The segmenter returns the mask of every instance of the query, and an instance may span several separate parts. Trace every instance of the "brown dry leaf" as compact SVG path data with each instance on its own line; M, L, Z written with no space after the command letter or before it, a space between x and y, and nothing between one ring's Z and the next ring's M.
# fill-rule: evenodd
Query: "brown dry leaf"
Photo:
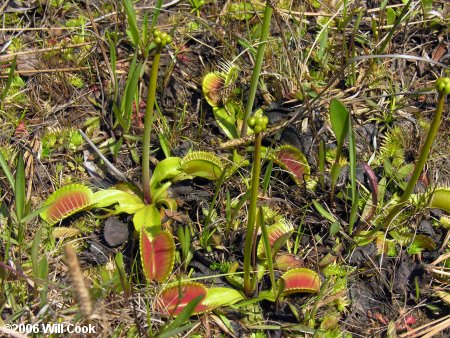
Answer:
M432 53L431 57L432 59L433 60L438 62L446 53L447 52L447 48L446 44L441 42L434 50Z
M68 238L76 236L80 233L80 230L75 228L65 227L57 227L53 229L52 234L55 239L64 238Z
M186 224L191 222L189 216L183 213L166 209L164 211L165 216L180 223L182 223Z
M40 62L36 55L36 54L28 54L24 55L18 55L17 58L17 69L18 71L22 71L37 70Z

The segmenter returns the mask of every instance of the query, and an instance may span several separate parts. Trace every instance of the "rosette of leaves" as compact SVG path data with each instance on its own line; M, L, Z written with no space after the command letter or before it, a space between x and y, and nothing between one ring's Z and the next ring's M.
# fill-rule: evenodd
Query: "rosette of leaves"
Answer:
M87 186L80 184L71 184L58 189L44 202L45 210L40 214L41 218L51 224L57 223L69 216L81 211L91 209L107 209L109 213L115 215L124 213L132 215L134 227L140 238L140 255L144 273L147 279L162 282L166 280L172 271L175 257L175 246L172 234L166 230L162 230L160 211L165 209L177 210L177 202L168 196L168 189L173 182L198 177L214 180L220 177L224 168L220 158L212 153L198 151L189 153L184 158L174 157L169 157L158 163L154 170L150 183L150 189L152 197L152 204L145 204L143 197L143 193L133 185L126 183L120 183L109 189L94 192Z
M239 137L239 126L241 126L244 117L241 103L233 99L232 99L239 91L236 85L239 70L237 66L227 63L223 63L221 66L222 70L208 73L203 79L202 86L202 90L205 98L208 103L213 109L213 113L216 120L222 130L229 139L234 139Z

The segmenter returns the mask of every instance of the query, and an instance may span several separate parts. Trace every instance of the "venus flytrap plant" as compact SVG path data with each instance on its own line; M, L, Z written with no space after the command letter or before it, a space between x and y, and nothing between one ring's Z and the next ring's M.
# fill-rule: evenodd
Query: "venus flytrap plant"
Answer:
M153 41L156 47L150 77L145 116L144 121L144 130L142 150L142 191L129 184L121 183L110 189L94 192L88 187L81 184L71 184L61 188L52 194L44 203L47 208L41 214L41 218L45 220L52 225L71 215L84 210L95 209L104 209L113 205L114 210L107 210L112 214L119 214L124 213L133 215L132 220L136 231L139 235L142 268L147 279L162 282L168 278L173 268L175 257L175 245L172 233L162 228L160 212L164 209L176 210L177 202L168 196L168 189L173 182L198 177L216 181L222 174L224 170L221 160L213 154L205 152L190 152L184 158L174 157L168 157L158 163L151 176L149 164L150 140L156 94L158 69L162 49L173 40L168 34L155 30L153 34ZM133 75L132 81L138 81L138 75ZM129 101L134 98L128 95Z
M399 212L410 197L418 181L428 157L440 126L443 113L446 96L450 93L450 78L444 77L437 80L435 84L439 96L435 114L432 121L424 144L422 147L420 154L409 181L403 193L398 201L386 217L383 224L387 228L389 225Z

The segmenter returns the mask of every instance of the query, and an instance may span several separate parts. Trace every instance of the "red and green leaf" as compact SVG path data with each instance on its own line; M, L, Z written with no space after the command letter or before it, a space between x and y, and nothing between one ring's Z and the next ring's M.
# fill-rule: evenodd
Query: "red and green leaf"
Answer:
M91 189L81 184L70 184L57 190L48 197L48 198L43 205L48 207L40 214L41 218L51 224L54 224L69 216L87 208L93 204L93 193Z
M284 271L288 271L290 269L299 268L303 266L303 262L302 258L296 255L287 253L282 253L277 256L274 262L274 268L280 270Z
M280 218L276 223L272 225L267 228L268 236L272 254L273 255L282 247L293 233L293 228L291 224L287 222L284 218ZM263 259L266 257L264 245L262 239L261 239L258 245L257 252L258 258Z
M172 271L175 258L175 245L173 237L169 232L165 230L159 231L159 229L153 232L149 231L144 228L141 231L140 246L141 260L145 276L148 280L153 281L164 282L168 277Z
M238 302L246 299L244 295L239 291L235 289L231 288L221 287L214 287L208 289L207 297L204 299L202 304L208 308L206 311L212 310L224 306L228 306L234 304Z
M320 288L320 280L319 275L315 272L309 269L305 268L296 268L288 271L281 276L285 283L285 288L283 292L284 295L288 295L296 293L317 293Z
M294 147L289 145L285 145L278 147L275 151L274 161L289 173L294 180L299 185L309 178L310 170L309 165L305 156L301 151Z
M157 307L160 312L167 313L172 316L178 315L187 305L191 301L199 296L203 296L202 300L195 308L192 314L196 314L210 310L207 306L203 304L204 300L207 295L208 291L206 287L200 283L188 282L184 283L176 283L164 288L157 300Z

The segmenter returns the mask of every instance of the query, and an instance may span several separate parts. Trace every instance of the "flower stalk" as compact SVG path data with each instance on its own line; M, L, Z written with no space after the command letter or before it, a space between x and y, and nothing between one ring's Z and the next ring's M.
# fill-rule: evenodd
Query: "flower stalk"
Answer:
M248 121L249 128L252 128L255 133L255 139L253 157L253 162L251 182L251 191L246 236L244 248L244 291L247 296L250 296L253 290L255 284L252 277L252 256L254 252L253 248L255 244L254 241L254 236L256 220L258 195L259 189L259 183L261 168L261 150L262 132L266 129L268 122L267 116L263 116L261 117L251 117Z
M144 202L147 204L152 204L152 198L150 190L150 180L151 176L150 171L150 165L149 161L151 132L153 120L156 94L157 80L161 51L166 45L172 41L171 36L166 33L162 33L158 30L155 30L153 34L154 38L154 42L156 45L156 51L153 60L150 76L149 85L146 104L146 108L144 120L144 130L142 144L142 182L144 198Z

